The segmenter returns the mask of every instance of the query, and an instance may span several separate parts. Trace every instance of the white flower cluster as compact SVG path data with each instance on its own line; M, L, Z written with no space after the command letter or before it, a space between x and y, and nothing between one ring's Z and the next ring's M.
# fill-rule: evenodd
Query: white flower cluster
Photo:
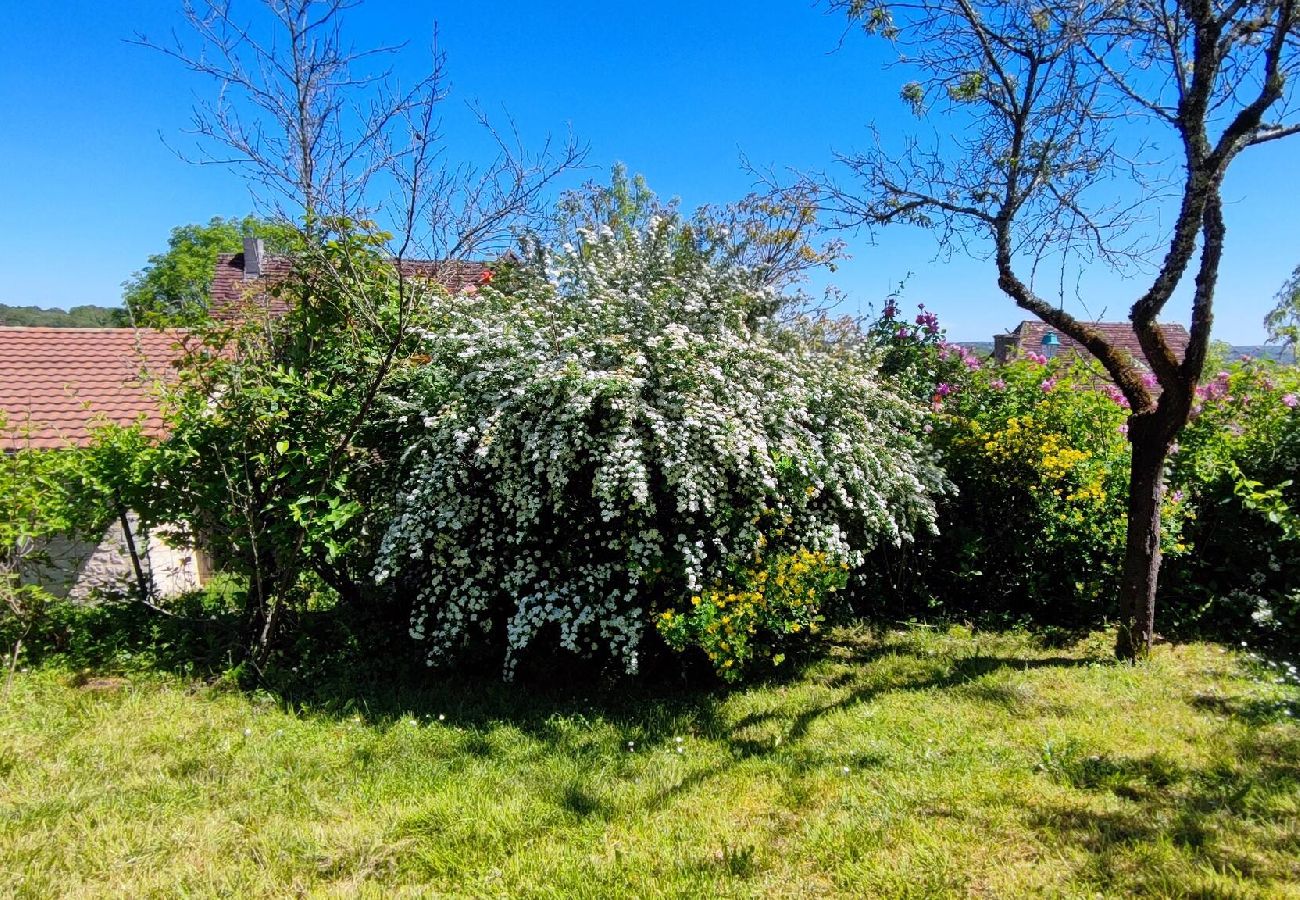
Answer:
M590 233L581 247L542 253L503 289L487 286L473 298L436 299L444 326L424 335L424 374L387 401L422 428L405 449L405 481L376 563L376 580L411 586L416 595L410 635L428 642L430 665L471 639L504 627L505 675L512 675L520 651L541 638L581 655L610 655L635 672L639 644L653 613L674 605L769 545L827 550L855 565L880 538L897 543L935 522L931 494L942 487L944 477L915 439L917 410L877 381L872 364L776 326L766 315L776 300L740 270L683 249L681 230L665 221L632 238Z

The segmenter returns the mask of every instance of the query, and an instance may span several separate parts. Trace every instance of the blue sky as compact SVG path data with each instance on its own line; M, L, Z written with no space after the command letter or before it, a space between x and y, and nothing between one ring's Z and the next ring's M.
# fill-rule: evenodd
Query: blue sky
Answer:
M679 196L686 206L736 199L752 186L740 162L742 153L761 166L813 169L829 166L833 150L865 145L870 122L887 133L916 126L896 97L907 72L883 69L888 48L854 34L839 48L843 25L811 2L686 3L430 3L370 0L352 15L350 30L358 46L409 40L403 63L418 67L437 20L453 90L446 131L471 152L475 144L462 103L476 100L491 113L509 112L531 144L569 129L590 147L590 170L575 174L571 184L596 177L620 160L664 196ZM164 245L171 226L250 211L247 187L229 171L184 163L159 138L182 144L192 102L213 90L161 56L123 42L137 31L160 37L179 22L179 0L45 3L0 0L7 26L0 34L0 194L6 215L0 228L0 303L62 306L118 303L122 282ZM1229 234L1220 287L1215 336L1237 344L1263 341L1261 321L1278 287L1300 260L1300 210L1293 173L1300 171L1300 140L1254 149L1239 161L1225 188ZM924 302L939 313L954 339L983 339L1020 321L1021 313L997 290L990 263L977 259L937 260L933 235L907 228L881 234L876 244L849 235L851 259L827 279L850 295L847 311L875 303L906 278L905 304ZM1092 312L1120 318L1142 285L1095 269L1078 282Z

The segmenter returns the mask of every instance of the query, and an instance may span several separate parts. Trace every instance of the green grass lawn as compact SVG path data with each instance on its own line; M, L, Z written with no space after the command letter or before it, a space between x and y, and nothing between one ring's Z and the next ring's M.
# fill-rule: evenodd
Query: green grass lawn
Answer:
M887 634L839 633L827 658L784 681L732 692L651 695L622 689L539 692L493 684L438 681L419 692L394 688L335 704L289 708L277 698L163 676L93 677L48 667L17 675L0 708L0 894L132 896L438 895L499 897L742 896L1300 896L1300 690L1273 667L1213 645L1165 646L1138 668L1112 664L1102 638L1061 649L1022 635L917 630Z

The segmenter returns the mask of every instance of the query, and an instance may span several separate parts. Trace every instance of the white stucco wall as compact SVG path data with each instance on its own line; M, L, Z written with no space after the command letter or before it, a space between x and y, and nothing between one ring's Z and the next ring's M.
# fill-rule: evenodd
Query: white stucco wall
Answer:
M96 591L124 592L134 591L136 578L121 523L114 520L97 543L63 538L51 541L42 548L50 563L29 579L43 585L56 596L82 602L92 599ZM197 556L194 549L170 545L166 529L158 529L152 534L141 532L136 515L128 512L128 520L142 566L152 580L156 597L168 597L199 588L201 584Z

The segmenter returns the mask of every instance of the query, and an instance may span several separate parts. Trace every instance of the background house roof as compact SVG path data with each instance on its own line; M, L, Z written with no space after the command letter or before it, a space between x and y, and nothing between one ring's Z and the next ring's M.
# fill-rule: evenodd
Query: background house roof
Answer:
M110 328L0 327L0 411L7 421L0 435L0 450L78 446L88 443L95 426L106 423L125 425L139 423L153 436L164 431L157 391L158 383L174 380L185 331L177 329L162 331Z
M1043 338L1050 332L1056 335L1060 343L1056 354L1057 358L1071 355L1091 359L1091 355L1086 348L1064 333L1040 321L1026 319L1009 334L995 336L995 357L1003 363L1016 356L1043 352ZM1136 334L1129 322L1092 322L1087 324L1101 332L1112 345L1129 352L1140 365L1146 368L1146 363ZM1190 338L1187 330L1182 324L1161 324L1160 329L1178 359L1182 359Z
M245 253L218 255L210 292L212 314L215 318L228 319L252 311L264 311L272 316L284 314L288 308L284 299L264 293L269 285L288 276L292 270L291 260L286 257L267 255L260 259L258 276L246 273ZM427 260L402 260L401 271L408 277L441 282L453 295L476 285L490 264L480 261Z

